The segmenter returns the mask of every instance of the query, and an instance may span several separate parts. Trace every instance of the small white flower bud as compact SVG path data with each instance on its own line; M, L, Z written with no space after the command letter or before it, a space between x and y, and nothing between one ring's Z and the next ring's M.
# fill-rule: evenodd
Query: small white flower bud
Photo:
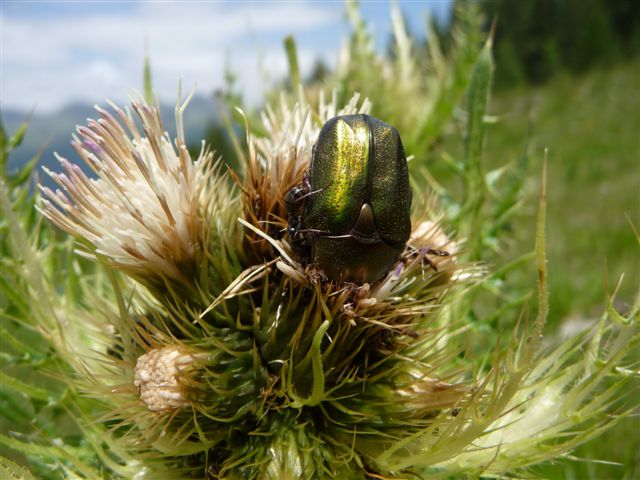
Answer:
M138 387L141 400L153 411L164 411L187 407L191 405L186 389L181 383L180 374L193 365L199 356L187 353L175 346L169 346L159 349L155 349L139 357L136 364L134 384Z

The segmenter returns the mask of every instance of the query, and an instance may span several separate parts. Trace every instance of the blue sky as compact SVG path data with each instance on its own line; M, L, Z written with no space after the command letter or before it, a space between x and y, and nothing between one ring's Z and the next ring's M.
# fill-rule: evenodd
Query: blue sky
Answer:
M146 41L151 59L154 83L158 95L164 101L174 101L181 76L187 88L197 83L197 92L206 94L223 85L224 66L227 62L239 77L239 87L251 103L260 102L265 83L280 78L288 71L281 39L292 33L297 41L302 73L310 72L316 58L321 58L329 65L336 65L340 44L347 38L349 30L343 2L292 1L288 2L138 1L2 1L1 5L0 32L0 100L2 107L51 112L71 102L101 103L106 98L123 102L131 91L141 85L141 73ZM451 0L397 1L413 32L424 36L426 11L440 20L448 18ZM390 3L386 1L362 1L361 11L375 37L378 48L384 48L390 34Z

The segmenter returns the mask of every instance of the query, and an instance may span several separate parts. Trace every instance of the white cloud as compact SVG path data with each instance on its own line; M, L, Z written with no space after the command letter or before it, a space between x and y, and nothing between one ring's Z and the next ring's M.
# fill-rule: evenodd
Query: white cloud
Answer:
M117 67L113 63L103 60L97 60L91 62L88 66L89 73L91 77L101 79L109 85L116 85L121 78L120 73Z
M258 4L240 3L235 6L220 3L186 2L179 3L141 2L132 10L108 13L58 16L54 18L3 14L1 34L2 49L1 98L3 107L31 108L36 104L38 111L51 111L73 100L95 103L107 97L120 101L133 89L141 87L144 44L148 42L156 90L162 99L174 100L178 78L183 77L187 85L198 83L198 92L206 93L222 85L225 57L229 56L234 70L238 73L248 99L255 101L260 98L262 77L258 67L260 53L272 79L286 73L286 62L281 41L285 34L328 29L339 31L336 26L341 20L342 5L301 2ZM302 68L307 70L319 54L326 57L328 49L335 56L339 41L337 37L333 45L300 43L299 52Z

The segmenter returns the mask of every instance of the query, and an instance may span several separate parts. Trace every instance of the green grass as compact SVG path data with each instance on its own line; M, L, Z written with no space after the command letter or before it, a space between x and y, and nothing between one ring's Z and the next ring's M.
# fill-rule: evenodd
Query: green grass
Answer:
M540 173L545 148L548 148L548 247L550 291L550 323L556 326L571 318L584 319L597 318L602 310L607 277L610 291L621 275L625 276L615 306L623 312L637 294L640 283L640 259L637 242L630 221L636 229L640 227L640 93L639 89L640 69L636 63L590 73L582 78L562 77L543 87L505 92L495 96L491 111L499 117L499 122L490 126L485 154L488 163L497 166L509 159L518 160L527 142L531 171ZM531 248L534 208L528 208L514 224L514 249L525 251ZM530 186L529 205L534 205L538 184Z
M640 65L633 63L590 72L581 77L561 76L541 87L525 87L494 93L490 107L491 121L487 128L483 157L486 171L498 168L506 163L519 164L527 170L524 197L526 203L509 225L511 235L502 235L502 243L496 253L486 255L491 271L533 249L536 209L539 195L543 161L547 149L547 248L549 275L550 309L545 336L570 334L599 318L605 307L605 291L612 292L621 276L625 276L613 304L624 314L640 292L640 250L634 229L640 229ZM577 449L572 456L620 463L616 465L577 461L559 462L533 471L547 479L631 479L640 477L640 421L636 417L624 419L610 431ZM504 279L515 293L530 291L536 274L534 262L529 262L529 267L512 270ZM459 158L462 154L461 132L455 129L447 132L439 149ZM455 191L443 162L439 162L435 158L429 168L448 190ZM638 382L628 387L628 403L638 405ZM485 309L499 308L500 298L487 298ZM498 332L510 331L510 318L496 324Z
M527 148L531 172L541 172L544 150L548 147L548 250L550 293L550 313L547 335L569 325L598 318L604 307L606 281L611 292L622 273L625 278L613 305L623 312L637 295L640 284L640 255L637 240L630 223L640 229L640 71L638 64L626 64L611 69L595 71L581 78L561 77L544 86L498 93L493 98L491 111L500 120L489 127L485 155L488 165L497 166L509 160L517 161ZM619 466L580 462L567 462L536 471L549 478L598 479L638 478L640 473L640 422L637 417L625 419L608 433L580 447L574 454L578 458L604 459L623 464ZM513 224L514 242L506 247L504 258L514 258L514 253L529 251L532 247L535 210L540 174L529 176L536 181L527 186L527 206ZM534 274L532 269L530 274L510 279L515 284L529 289ZM629 402L638 403L638 384L629 388Z

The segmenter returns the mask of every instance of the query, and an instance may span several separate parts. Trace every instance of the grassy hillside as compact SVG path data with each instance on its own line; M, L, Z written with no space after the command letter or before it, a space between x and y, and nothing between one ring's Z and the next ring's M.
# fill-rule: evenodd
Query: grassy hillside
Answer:
M487 161L498 165L508 159L518 159L526 147L532 171L540 171L545 148L548 148L549 261L551 289L551 322L561 323L570 319L597 318L603 305L605 282L608 277L611 289L622 273L626 276L617 298L617 307L623 310L637 293L640 282L640 260L637 242L631 224L640 228L640 69L636 63L592 73L582 78L560 78L544 87L503 93L494 98L492 109L499 121L490 127L486 152ZM531 247L532 209L531 216L523 219L514 226L515 248L525 250ZM537 195L537 185L531 185L531 196Z
M607 278L610 291L623 273L625 278L616 298L616 307L623 312L637 294L640 286L640 253L632 226L640 229L640 79L640 67L635 63L590 73L582 78L561 77L544 87L511 91L496 95L491 103L498 122L490 126L485 154L488 162L498 165L509 159L518 160L526 149L532 172L541 171L544 149L548 147L548 248L551 304L549 332L568 333L585 322L597 319L602 312ZM614 430L575 451L575 456L621 462L622 466L577 462L544 469L542 475L554 478L598 479L637 478L640 473L640 435L637 418L623 420ZM537 183L528 186L529 209L514 223L514 252L531 250L534 208L538 187ZM637 403L637 385L630 387L629 401ZM522 285L530 285L530 277L522 279ZM505 255L512 259L512 251Z
M535 219L543 160L548 149L547 189L548 193L547 242L550 291L550 310L546 335L571 335L599 318L604 308L606 290L612 292L620 277L624 277L613 304L624 313L640 292L640 250L634 229L640 230L640 78L640 64L632 63L593 71L581 77L561 76L541 87L525 87L496 93L491 100L491 122L488 126L484 154L487 168L497 168L507 162L520 163L520 168L528 170L524 207L511 225L511 239L494 258L496 264L533 250ZM562 463L535 470L543 478L562 479L631 479L640 477L640 423L637 417L624 419L608 433L574 451L574 458L605 459L620 465L579 461ZM531 261L529 270L517 269L504 279L516 291L531 290L531 280L536 274ZM461 131L450 131L444 140L443 150L462 155ZM628 387L628 403L638 405L638 382ZM430 167L435 175L445 176L444 168L435 161Z

